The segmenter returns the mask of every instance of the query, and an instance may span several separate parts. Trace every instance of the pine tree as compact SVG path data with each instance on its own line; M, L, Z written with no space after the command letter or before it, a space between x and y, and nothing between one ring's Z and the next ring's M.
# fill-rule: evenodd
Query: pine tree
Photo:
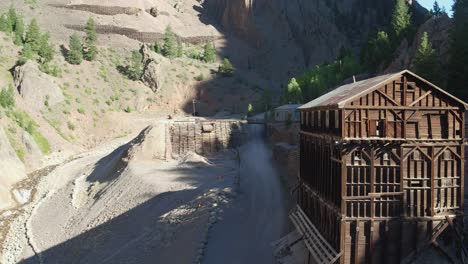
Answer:
M21 65L25 64L28 60L30 60L34 59L34 53L30 45L31 44L25 43L27 44L24 44L23 48L20 55L21 55L18 61L18 64Z
M14 43L17 45L21 45L23 44L24 32L24 22L22 16L17 15L19 16L16 17L15 28L15 38Z
M175 34L172 31L171 27L169 26L168 26L165 31L163 48L162 51L163 55L169 58L173 58L177 56L177 43Z
M16 10L13 6L10 6L7 16L10 22L11 26L11 30L14 31L15 31L16 26L17 16L18 16Z
M389 62L392 54L392 49L390 39L387 33L383 31L379 31L375 36L370 38L366 47L364 51L363 50L362 61L363 65L371 72L380 72L382 64L385 68Z
M179 39L177 43L177 57L179 57L179 58L183 56L183 45L180 39Z
M204 47L204 51L203 56L204 61L210 63L214 62L216 59L216 51L211 43L206 43Z
M95 21L91 18L89 18L86 24L85 29L86 36L85 36L83 48L83 56L86 60L91 61L95 59L97 55L98 52L96 44L97 40L97 34Z
M396 0L395 8L394 9L391 22L393 33L395 37L395 40L398 42L404 37L408 30L411 24L411 16L408 5L407 5L405 0Z
M430 41L429 41L427 32L424 32L422 36L421 41L415 56L414 69L416 73L434 83L437 85L441 85L441 80L439 64L437 56L434 50Z
M448 68L449 72L448 87L451 92L463 99L468 100L468 89L466 89L468 82L468 33L468 0L456 0L453 6L454 15L453 16L454 24L450 36L451 39L449 67Z
M437 0L435 0L433 6L433 7L430 12L432 16L436 17L440 17L443 13L443 12L438 3Z
M132 80L138 80L142 77L143 73L143 68L144 66L142 60L143 60L143 56L142 55L139 51L136 50L132 52L132 56L130 62L130 64L127 70L127 76Z
M1 15L0 16L0 31L7 33L11 33L13 30L13 26L8 16L4 14L3 14Z
M32 19L28 27L28 29L25 35L25 43L26 43L30 44L31 48L34 52L38 52L40 47L40 43L41 35L40 29L36 19Z
M83 58L82 53L82 44L79 36L75 33L74 34L70 36L69 45L69 50L67 53L66 59L70 64L74 64L76 65L81 64Z
M50 37L48 33L45 33L40 36L39 43L38 42L39 47L37 53L41 58L41 63L47 63L51 61L53 59L54 55L54 51L53 47L49 42Z
M155 52L161 54L162 52L162 48L159 42L157 40L154 44L153 49Z

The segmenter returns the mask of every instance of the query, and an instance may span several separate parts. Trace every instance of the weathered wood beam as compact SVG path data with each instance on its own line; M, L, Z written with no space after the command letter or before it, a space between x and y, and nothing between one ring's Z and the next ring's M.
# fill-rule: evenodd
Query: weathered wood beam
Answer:
M385 93L377 89L376 92L377 92L383 96L392 103L396 106L402 106L398 103L392 98Z
M415 105L426 97L432 93L432 91L429 91L425 93L420 97L418 98L413 102L408 106L413 106Z

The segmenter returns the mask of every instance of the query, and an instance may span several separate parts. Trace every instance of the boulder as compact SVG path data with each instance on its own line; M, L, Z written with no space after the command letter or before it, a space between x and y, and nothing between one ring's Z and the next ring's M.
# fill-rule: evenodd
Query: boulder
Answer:
M159 11L157 7L153 7L151 8L149 13L154 17L158 17L159 13Z
M14 200L11 195L10 191L13 185L26 178L27 177L24 165L18 157L11 145L2 127L0 127L0 194L0 211L6 209L10 208L15 206L16 204Z
M52 106L63 101L64 101L64 96L59 86L53 82L52 77L40 71L36 62L28 61L27 63L21 66L17 66L14 70L14 83L19 93L28 105L30 107L36 110L41 110L45 105L45 101L47 101L49 106Z
M39 168L42 166L42 160L43 156L41 151L32 137L28 132L24 131L23 130L22 139L22 143L24 144L25 148L25 157L24 157L26 169L29 172Z
M152 89L153 93L160 89L162 83L163 77L161 73L161 65L167 60L164 57L152 51L148 45L144 44L141 48L140 51L143 57L144 71L143 76L142 74L141 80L145 85Z

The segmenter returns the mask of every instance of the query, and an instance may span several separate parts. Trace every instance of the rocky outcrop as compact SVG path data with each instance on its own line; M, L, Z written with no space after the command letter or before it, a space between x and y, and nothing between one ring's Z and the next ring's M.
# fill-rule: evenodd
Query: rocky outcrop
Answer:
M162 64L167 63L167 59L151 50L148 45L144 44L141 48L140 51L143 56L144 71L141 80L145 85L151 88L154 93L160 88L163 81L163 75L161 72Z
M28 132L24 131L23 132L21 140L25 147L25 151L24 162L27 171L30 172L41 167L42 165L42 160L43 156L41 151L32 137Z
M245 67L260 73L265 78L277 81L288 80L291 76L301 72L306 68L332 61L336 59L342 47L352 50L357 56L367 41L369 33L379 29L386 28L389 22L395 1L354 0L338 0L334 1L322 0L203 0L203 5L207 13L211 17L227 31L232 32L255 47L247 61L233 60L237 67ZM414 4L414 12L418 13L425 12ZM236 57L234 50L231 57Z
M394 54L395 58L387 68L385 71L386 73L395 72L408 68L412 68L414 64L415 54L421 42L421 38L424 32L427 32L429 40L432 44L435 51L442 65L447 65L449 56L448 51L449 53L450 41L449 34L453 21L447 16L443 16L441 17L433 17L420 26L412 44L410 45L406 39L404 39Z
M28 106L36 110L41 110L45 105L47 100L47 105L52 106L65 100L62 92L58 85L54 83L51 77L39 70L38 65L34 62L28 61L27 63L21 66L17 66L14 70L14 82L17 89L22 98L24 99Z
M0 127L0 194L0 211L11 207L15 206L15 202L12 197L10 191L14 184L26 178L25 166L17 156L8 139L2 127Z

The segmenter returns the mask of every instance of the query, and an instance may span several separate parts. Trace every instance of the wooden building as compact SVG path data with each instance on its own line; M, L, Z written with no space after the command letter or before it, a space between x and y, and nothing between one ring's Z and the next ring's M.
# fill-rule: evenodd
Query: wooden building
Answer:
M440 234L456 216L462 214L464 186L464 123L465 103L413 73L407 70L397 73L384 75L342 86L300 107L301 117L300 146L300 186L298 190L298 208L291 214L291 218L303 236L311 255L319 263L399 263L411 257L415 252Z

